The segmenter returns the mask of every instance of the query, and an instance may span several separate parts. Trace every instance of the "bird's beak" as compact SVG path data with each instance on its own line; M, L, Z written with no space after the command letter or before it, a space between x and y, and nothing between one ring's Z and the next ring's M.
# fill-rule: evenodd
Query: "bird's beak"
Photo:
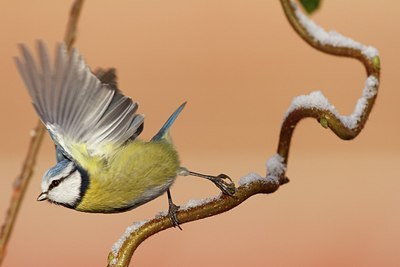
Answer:
M43 201L47 199L47 192L43 192L38 196L37 201Z

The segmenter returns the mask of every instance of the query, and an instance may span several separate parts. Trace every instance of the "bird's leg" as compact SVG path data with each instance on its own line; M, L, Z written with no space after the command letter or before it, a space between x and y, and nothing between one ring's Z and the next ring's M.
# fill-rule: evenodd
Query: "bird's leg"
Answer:
M190 175L200 177L209 180L215 184L223 193L227 195L232 196L235 194L236 190L235 184L234 183L230 177L224 174L220 174L216 176L206 175L190 171L187 169L183 167L181 167L178 174L182 176L186 176Z
M174 227L178 227L181 231L183 229L180 227L176 212L179 210L179 206L175 205L172 200L171 194L169 189L168 188L167 192L169 208L168 211L168 215L171 220Z

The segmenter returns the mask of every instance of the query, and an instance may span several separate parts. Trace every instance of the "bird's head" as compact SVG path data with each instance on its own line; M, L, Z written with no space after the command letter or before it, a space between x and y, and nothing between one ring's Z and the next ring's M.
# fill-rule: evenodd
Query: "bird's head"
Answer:
M53 167L48 170L43 176L41 186L42 192L37 199L39 201L47 200L53 203L62 205L71 208L77 207L87 187L87 173L73 162L67 159L65 159L60 161Z

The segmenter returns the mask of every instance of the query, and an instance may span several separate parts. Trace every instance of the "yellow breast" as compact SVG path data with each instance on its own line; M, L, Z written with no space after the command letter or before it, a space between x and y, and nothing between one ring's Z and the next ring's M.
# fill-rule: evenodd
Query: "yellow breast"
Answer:
M180 166L177 152L171 144L165 141L149 142L143 142L136 139L116 151L110 153L110 156L104 160L99 158L89 158L80 162L83 168L87 170L89 174L89 185L81 201L76 208L78 211L109 213L122 211L131 209L147 202L157 197L165 192L172 184L176 176Z

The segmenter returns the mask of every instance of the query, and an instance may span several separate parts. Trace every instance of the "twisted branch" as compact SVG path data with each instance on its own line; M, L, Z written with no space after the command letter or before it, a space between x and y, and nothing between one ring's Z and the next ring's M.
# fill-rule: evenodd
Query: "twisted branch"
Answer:
M362 130L367 120L376 99L379 85L380 69L380 59L377 51L374 47L367 46L345 37L334 31L327 32L306 17L296 6L291 0L281 0L282 7L288 20L295 31L309 44L317 50L333 55L354 58L359 60L364 65L368 77L366 83L363 93L357 104L356 108L352 115L348 116L341 116L323 95L319 93L319 97L313 97L313 93L307 97L301 96L294 99L292 104L287 113L281 128L280 137L277 151L285 160L286 165L288 160L290 144L295 127L300 120L309 117L316 118L324 128L329 128L340 138L344 140L350 140L355 138ZM302 101L306 102L309 100L310 105L297 105ZM312 103L315 98L319 98L319 103ZM324 101L324 105L317 105Z
M233 198L223 195L199 201L191 201L185 206L181 207L177 214L179 220L182 224L212 216L225 212L237 206L250 197L257 194L267 194L275 192L279 187L289 181L285 175L291 139L297 123L304 118L311 117L316 118L324 128L330 128L340 139L349 140L355 138L362 130L367 120L375 101L379 85L380 67L380 62L377 50L373 47L365 46L351 39L345 37L335 32L327 32L305 16L291 0L280 0L286 16L294 30L309 44L317 50L333 55L356 58L365 66L368 77L362 95L358 101L354 112L349 116L342 116L320 92L314 92L307 96L300 96L294 99L292 104L286 114L281 129L277 152L278 153L267 161L267 176L263 177L253 173L241 178L237 192ZM154 234L173 226L168 216L164 213L151 220L138 222L128 228L120 240L115 243L108 257L108 266L128 266L135 250L142 242Z
M40 120L39 120L35 129L31 135L31 139L27 154L22 167L21 173L16 179L13 186L13 191L9 206L6 215L5 220L2 226L0 236L0 266L4 259L8 242L12 233L13 227L15 224L26 190L33 175L37 157L44 135L46 131L44 126ZM72 48L77 34L77 25L84 1L85 0L75 0L71 9L69 20L67 25L66 34L64 40L69 51Z

